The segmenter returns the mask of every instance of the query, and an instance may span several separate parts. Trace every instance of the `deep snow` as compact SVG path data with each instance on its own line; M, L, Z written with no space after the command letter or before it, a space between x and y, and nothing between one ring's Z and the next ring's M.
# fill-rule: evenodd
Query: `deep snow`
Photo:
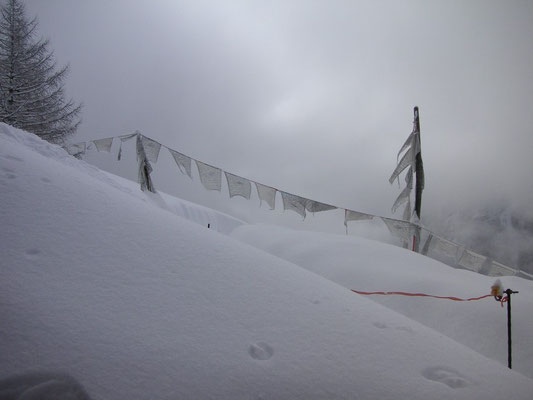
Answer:
M174 398L261 399L355 399L495 399L500 398L529 399L533 390L532 380L425 326L363 296L358 296L342 286L292 263L241 242L245 226L242 222L163 195L140 193L135 184L116 178L67 155L63 150L26 133L0 125L0 321L0 394L2 378L31 371L61 371L77 379L93 399L169 399ZM373 281L379 290L395 289L386 274L392 266L404 271L420 288L457 295L487 290L485 283L470 286L464 271L449 269L451 278L431 280L404 266L403 251L383 244L361 241L355 260L346 260L369 270L367 278L362 271L357 283L369 283L383 271L383 281ZM250 238L263 228L263 238L270 235L267 227L250 229ZM532 286L523 285L519 296L528 297ZM430 269L436 272L438 263L428 260ZM212 230L204 226L216 216ZM450 285L449 279L454 279L462 285ZM498 308L498 323L504 318ZM480 333L480 343L488 337ZM233 237L226 236L235 228Z

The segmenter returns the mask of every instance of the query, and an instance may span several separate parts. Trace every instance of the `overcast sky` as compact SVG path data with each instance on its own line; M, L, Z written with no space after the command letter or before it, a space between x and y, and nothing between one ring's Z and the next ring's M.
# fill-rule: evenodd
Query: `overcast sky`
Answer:
M388 216L399 187L388 184L398 150L412 129L413 106L420 106L422 151L427 176L422 214L436 212L443 206L463 207L503 200L523 206L533 204L532 158L533 146L533 1L353 1L292 1L62 0L25 0L28 14L39 18L41 35L49 38L58 63L72 66L66 89L75 100L84 102L83 121L75 141L113 136L138 130L172 148L220 168L302 196L348 208Z

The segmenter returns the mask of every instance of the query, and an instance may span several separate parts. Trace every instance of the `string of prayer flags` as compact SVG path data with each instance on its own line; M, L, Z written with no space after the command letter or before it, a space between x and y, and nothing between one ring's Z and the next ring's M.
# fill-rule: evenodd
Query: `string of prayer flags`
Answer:
M385 224L392 235L402 240L405 246L412 239L413 249L420 245L421 236L425 240L420 253L440 260L443 256L448 259L447 263L453 266L459 266L476 272L493 276L512 276L517 275L533 280L533 275L524 272L499 263L434 234L415 223L411 223L411 203L410 192L413 187L414 175L417 174L417 191L421 179L421 190L423 186L423 171L416 171L416 155L420 152L419 129L415 123L413 131L400 150L399 155L409 148L398 164L390 179L392 183L408 167L405 179L406 186L395 201L393 211L405 203L404 220L379 217ZM136 137L136 144L138 164L138 181L142 190L155 191L150 175L153 162L157 162L160 152L161 144L136 132L136 133L118 136L120 143L118 157L120 161L122 150L122 143ZM206 189L221 191L221 178L222 170L204 163L171 149L167 148L174 159L181 172L192 178L192 160L196 162L201 183ZM251 183L255 184L261 207L263 201L274 211L277 189L273 188L224 171L230 197L241 196L249 200L251 196ZM337 207L281 191L284 210L291 210L306 218L306 212L318 212L336 209ZM85 142L65 145L64 149L71 155L79 158L89 150L110 152L114 137ZM348 221L371 220L376 216L369 214L345 209L344 224L348 233Z

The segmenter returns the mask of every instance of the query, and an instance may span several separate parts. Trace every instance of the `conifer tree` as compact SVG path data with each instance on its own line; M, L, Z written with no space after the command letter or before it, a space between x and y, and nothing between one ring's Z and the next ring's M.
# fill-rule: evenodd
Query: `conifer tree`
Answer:
M25 8L20 0L6 0L0 10L0 121L35 134L46 140L57 143L63 143L68 136L74 134L80 122L81 105L65 99L64 82L68 72L68 66L58 69L55 62L53 52L49 50L49 41L37 36L38 23L36 18L30 19L26 18Z

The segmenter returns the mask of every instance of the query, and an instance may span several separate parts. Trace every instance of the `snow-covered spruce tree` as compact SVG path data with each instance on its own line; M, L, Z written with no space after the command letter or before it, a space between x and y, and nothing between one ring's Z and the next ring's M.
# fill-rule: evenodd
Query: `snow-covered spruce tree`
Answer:
M36 37L38 23L36 18L30 20L26 18L24 5L18 0L6 0L1 8L0 21L0 121L35 134L46 140L56 143L63 143L66 138L75 132L80 122L79 115L81 111L81 105L65 99L63 83L68 71L68 65L57 70L52 50L49 50L49 41Z

